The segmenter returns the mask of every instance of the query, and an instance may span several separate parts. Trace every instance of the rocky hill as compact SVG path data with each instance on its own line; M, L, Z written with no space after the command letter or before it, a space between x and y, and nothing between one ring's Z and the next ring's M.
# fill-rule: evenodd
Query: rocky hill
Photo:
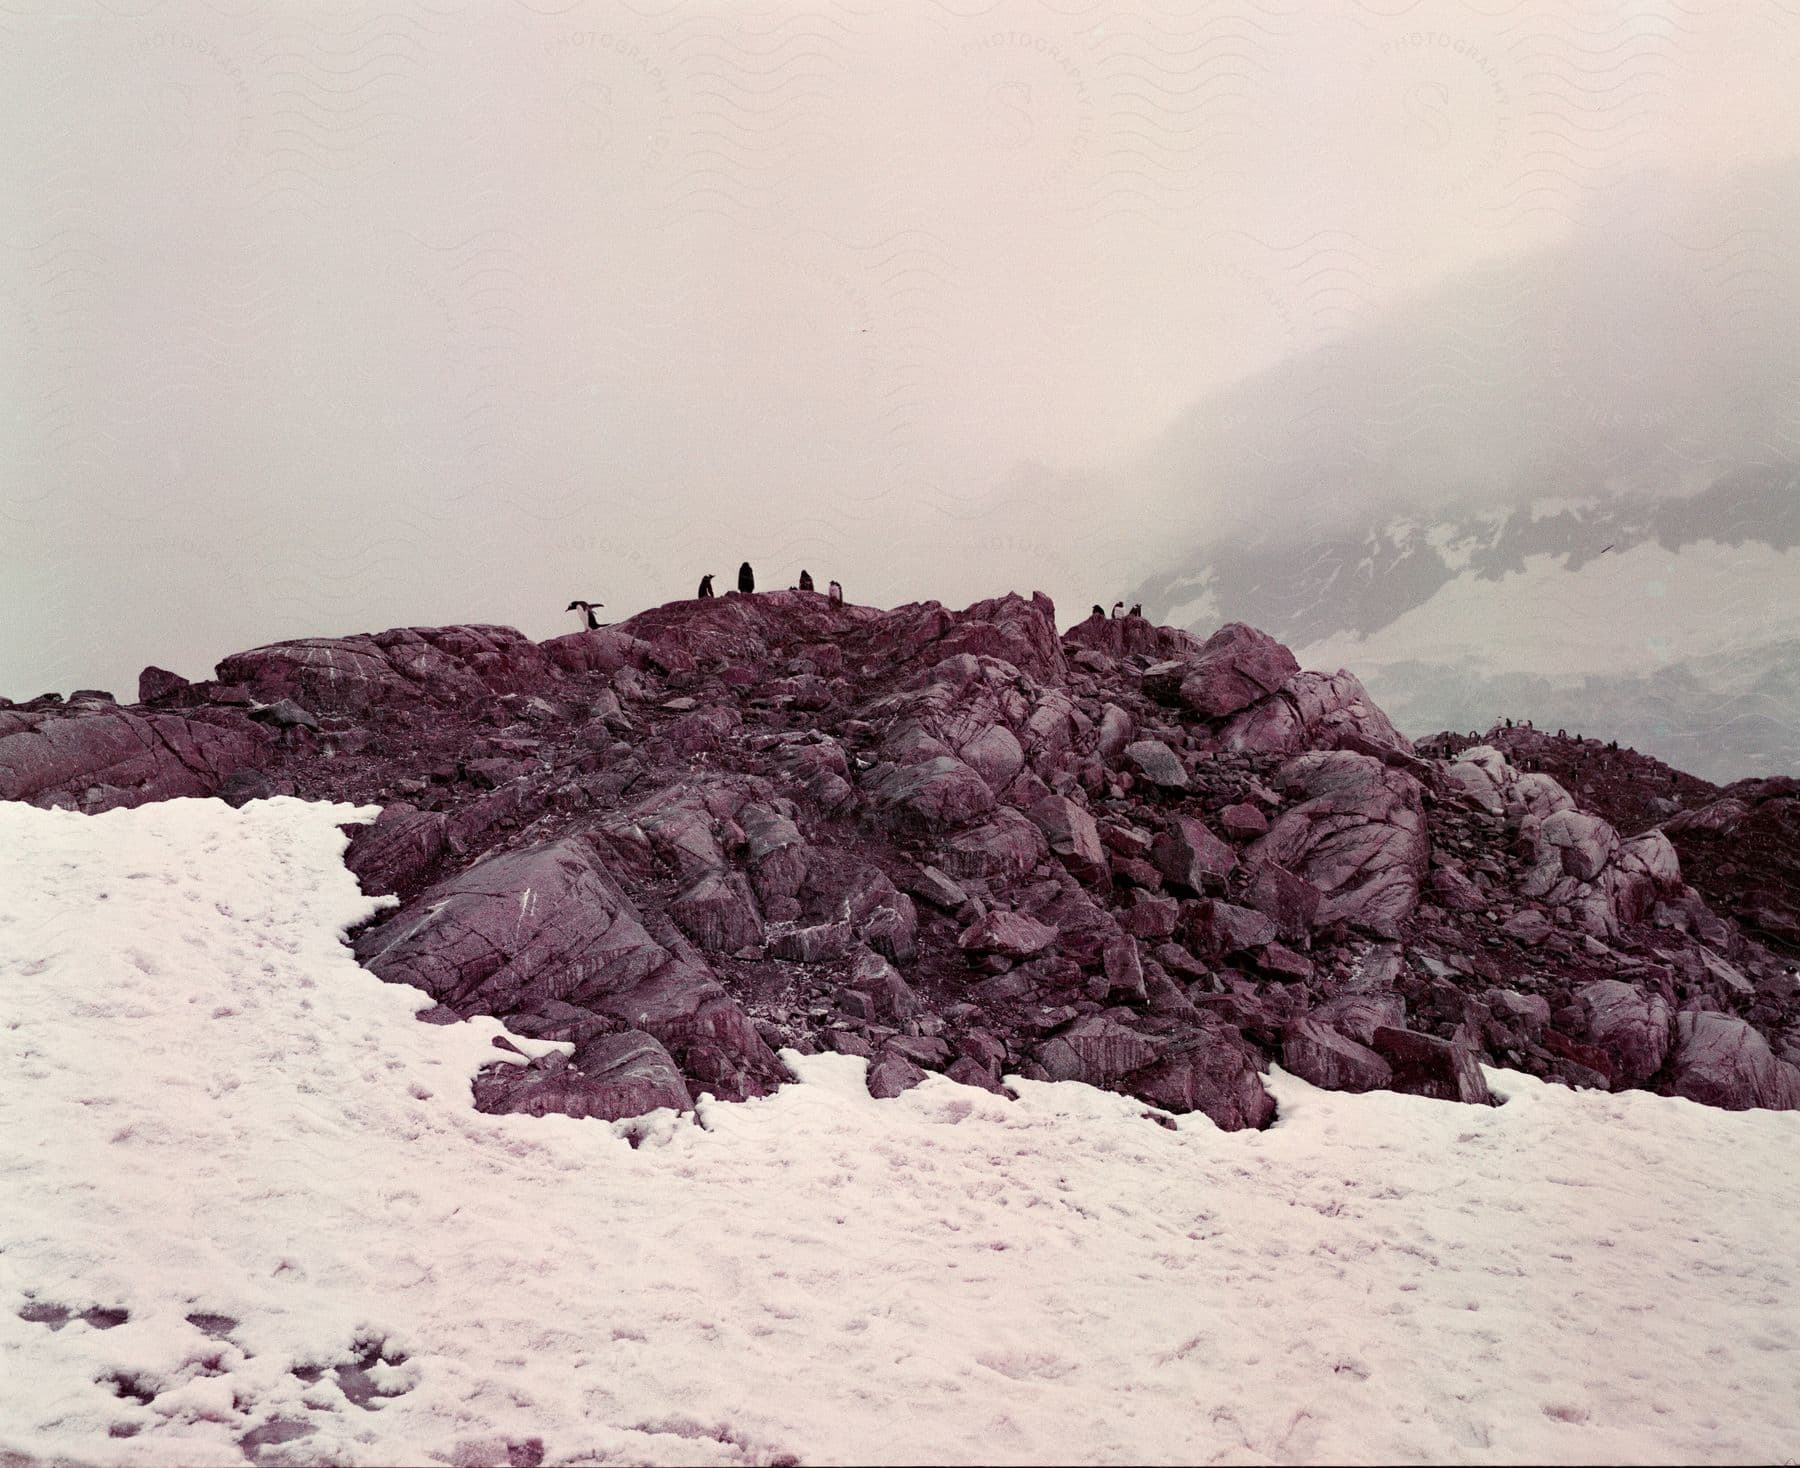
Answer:
M1520 728L1409 743L1348 673L1303 672L1280 642L1239 623L1202 638L1137 618L1085 620L1060 636L1049 600L1008 595L955 612L931 602L884 610L779 592L667 604L617 625L536 644L507 627L455 626L273 644L227 658L204 684L146 668L133 707L94 692L0 707L0 797L92 812L176 796L300 797L380 803L380 819L351 831L346 860L370 893L395 893L397 906L353 939L367 968L435 995L428 1022L498 1014L516 1034L573 1042L573 1054L497 1059L475 1086L484 1109L626 1117L709 1092L732 1099L766 1093L785 1078L779 1047L864 1055L875 1095L896 1095L931 1069L997 1091L1005 1074L1080 1080L1142 1098L1151 1114L1202 1110L1224 1128L1267 1125L1274 1108L1259 1079L1271 1060L1321 1086L1487 1102L1482 1059L1579 1086L1652 1089L1726 1107L1800 1108L1800 992L1794 973L1800 799L1791 780L1719 789L1631 753Z

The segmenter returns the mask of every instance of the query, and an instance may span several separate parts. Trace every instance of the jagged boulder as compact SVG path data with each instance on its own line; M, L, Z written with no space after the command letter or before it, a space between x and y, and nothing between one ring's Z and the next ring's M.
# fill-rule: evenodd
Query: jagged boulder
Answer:
M1026 914L998 909L989 913L963 931L958 941L962 950L975 954L993 954L1012 959L1030 958L1049 948L1056 940L1058 930Z
M940 846L938 864L953 877L966 878L1016 875L1030 871L1049 857L1047 842L1038 827L1020 811L1001 807L986 821L949 838Z
M1153 1061L1127 1075L1118 1089L1174 1113L1202 1112L1224 1131L1265 1128L1275 1117L1275 1104L1263 1085L1254 1053L1236 1031L1208 1029L1163 1050Z
M1167 744L1159 740L1140 740L1127 746L1123 753L1125 760L1140 779L1150 785L1166 791L1177 792L1186 791L1189 783L1188 774L1181 760Z
M1392 1088L1411 1094L1472 1104L1492 1105L1492 1098L1473 1050L1466 1045L1414 1031L1384 1026L1374 1029L1369 1047L1389 1064L1393 1072Z
M746 880L736 872L711 871L702 874L670 902L669 914L701 948L710 952L733 952L762 944L765 929Z
M374 822L355 827L343 861L356 876L363 891L368 894L412 896L418 879L448 851L447 832L449 817L443 812L418 810L410 804L399 802L385 807Z

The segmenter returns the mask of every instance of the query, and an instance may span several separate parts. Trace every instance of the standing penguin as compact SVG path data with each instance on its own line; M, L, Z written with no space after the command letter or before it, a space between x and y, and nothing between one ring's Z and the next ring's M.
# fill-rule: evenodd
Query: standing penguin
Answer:
M843 602L843 592L840 584L835 580L829 581L828 593L829 603L834 606L841 606Z
M1129 614L1131 616L1138 617L1142 617L1142 608L1141 603L1135 603L1131 608Z
M1124 605L1121 599L1112 605L1111 615L1112 619L1116 620L1121 618L1124 614Z
M712 585L713 579L713 573L707 573L701 580L697 594L697 599L709 599L714 597L715 593Z
M601 603L577 599L572 601L565 610L572 611L582 611L585 615L586 629L595 630L601 626L594 615L594 608L605 606Z
M807 592L815 591L814 584L809 572L804 568L800 571L798 589Z
M750 594L754 592L754 574L750 565L747 561L741 565L738 575L738 589L741 593Z

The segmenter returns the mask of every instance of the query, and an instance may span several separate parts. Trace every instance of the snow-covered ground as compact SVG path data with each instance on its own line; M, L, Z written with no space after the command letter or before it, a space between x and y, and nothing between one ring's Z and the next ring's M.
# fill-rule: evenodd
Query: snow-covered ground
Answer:
M1280 1120L1268 1133L1223 1135L1199 1117L1165 1131L1128 1100L1077 1086L1017 1082L1017 1103L935 1078L896 1102L870 1102L854 1058L789 1056L802 1083L751 1104L633 1126L476 1114L467 1087L499 1024L419 1025L420 993L383 984L356 967L339 934L374 909L339 862L351 809L275 799L243 808L184 800L94 817L0 804L0 1460L10 1451L96 1463L243 1463L246 1436L262 1461L508 1463L553 1462L1744 1461L1800 1456L1800 1114L1725 1114L1652 1096L1577 1094L1491 1071L1503 1108L1321 1093L1277 1073Z

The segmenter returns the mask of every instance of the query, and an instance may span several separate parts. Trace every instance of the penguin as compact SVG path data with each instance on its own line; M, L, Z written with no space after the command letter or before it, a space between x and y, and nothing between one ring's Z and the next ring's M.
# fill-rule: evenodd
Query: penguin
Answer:
M1094 604L1090 616L1092 618L1105 619L1106 613L1100 604Z
M814 584L809 572L802 568L799 578L798 589L805 592L814 592Z
M697 599L712 599L715 595L712 584L713 580L713 573L707 573L701 580L697 594Z
M1142 608L1141 603L1132 604L1129 615L1135 617L1142 617Z
M1121 599L1114 602L1111 612L1111 617L1115 620L1120 619L1124 613L1124 605Z
M577 599L572 601L565 610L572 611L580 610L585 613L587 630L597 630L601 625L594 615L594 607L604 607L603 603Z
M749 594L754 593L754 574L750 564L746 561L741 565L738 575L738 589L740 593Z
M830 604L834 606L841 606L843 602L843 593L840 583L833 579L828 585L828 596Z

